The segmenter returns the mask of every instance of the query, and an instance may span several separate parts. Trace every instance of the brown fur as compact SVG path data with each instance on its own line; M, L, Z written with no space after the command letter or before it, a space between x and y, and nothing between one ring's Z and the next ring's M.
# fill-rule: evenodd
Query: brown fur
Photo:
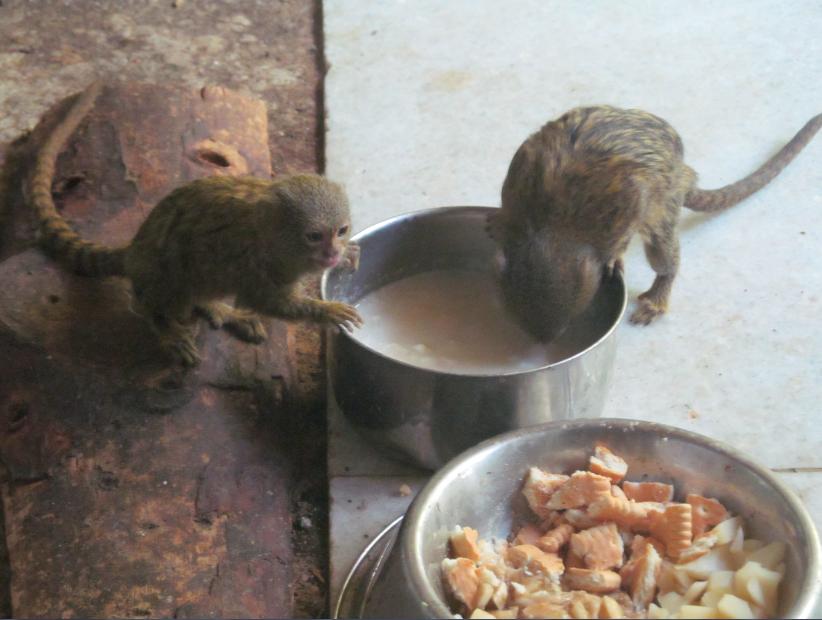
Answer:
M124 276L132 282L136 310L150 321L165 349L185 365L195 365L199 360L194 340L194 313L205 316L215 328L223 326L244 341L261 342L267 335L256 313L287 319L303 319L346 326L362 324L358 312L347 304L317 300L300 294L300 280L308 274L317 273L344 258L356 268L359 247L349 243L350 221L348 201L341 187L317 175L295 175L274 181L249 177L209 177L193 181L171 192L152 210L128 246L115 248L84 242L55 209L51 194L56 156L93 105L101 87L96 84L82 94L39 152L35 169L28 185L28 196L39 221L40 241L45 251L72 271L89 276ZM235 297L235 308L214 300L231 295Z
M679 265L679 245L676 227L682 205L698 211L718 211L738 203L773 179L806 145L822 125L822 115L815 116L787 145L755 172L740 181L717 190L706 191L696 188L696 173L683 162L682 140L667 122L649 113L603 106L574 109L542 127L521 145L512 160L502 190L502 208L489 219L489 232L500 245L506 260L501 283L508 306L526 330L545 342L560 334L572 318L588 307L604 275L622 267L622 257L634 233L642 237L649 262L657 275L650 289L639 296L639 304L630 321L646 325L667 309L671 287Z

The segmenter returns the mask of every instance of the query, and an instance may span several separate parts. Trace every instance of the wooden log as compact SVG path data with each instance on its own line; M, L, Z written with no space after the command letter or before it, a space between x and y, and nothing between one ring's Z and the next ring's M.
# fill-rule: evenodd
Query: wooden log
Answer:
M7 203L0 269L0 456L8 471L2 494L11 571L11 610L15 617L124 616L268 617L290 615L291 550L288 486L293 463L289 396L295 382L288 325L267 320L268 341L259 347L240 343L203 323L197 340L204 362L189 373L168 365L143 319L129 311L129 287L122 279L90 279L67 274L34 247L31 215L16 192ZM94 109L60 155L54 188L57 206L85 238L109 245L128 241L157 199L185 181L211 174L271 175L264 103L215 86L194 92L174 87L127 83L105 87ZM53 107L24 144L16 179L70 100Z

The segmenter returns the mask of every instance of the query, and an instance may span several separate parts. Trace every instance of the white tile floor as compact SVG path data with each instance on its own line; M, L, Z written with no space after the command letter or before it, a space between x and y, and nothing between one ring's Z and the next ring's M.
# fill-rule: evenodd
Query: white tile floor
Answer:
M566 3L541 0L484 0L352 2L325 0L326 53L331 66L326 83L328 117L327 174L347 185L358 229L401 212L439 205L474 204L498 205L501 182L517 144L543 123L575 105L602 103L644 108L669 120L683 136L687 162L699 172L702 187L712 188L738 179L764 161L822 107L822 3L753 0ZM772 468L822 469L822 431L818 411L822 390L822 135L818 137L770 186L727 213L708 219L686 212L681 225L682 267L674 289L670 314L648 329L621 325L616 367L605 415L649 419L694 430L732 444ZM391 495L401 482L420 483L414 472L372 456L332 410L330 461L332 508L332 592L336 590L362 542L403 510L408 499ZM806 502L822 527L822 471L782 475ZM648 287L653 275L636 243L626 257L626 276L632 297Z

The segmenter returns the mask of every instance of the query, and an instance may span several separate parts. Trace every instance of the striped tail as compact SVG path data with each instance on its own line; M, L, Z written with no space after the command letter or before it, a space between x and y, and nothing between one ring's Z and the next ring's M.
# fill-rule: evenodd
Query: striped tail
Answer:
M806 123L804 127L795 135L793 139L769 160L754 172L741 180L721 188L713 190L692 189L685 198L685 206L695 211L708 212L720 211L735 205L762 188L780 173L810 141L822 126L822 114L819 114Z
M53 181L57 157L68 139L74 132L92 108L102 88L101 82L96 82L79 96L65 117L55 128L38 153L33 171L28 184L28 197L39 223L40 243L46 253L69 269L81 275L96 276L124 275L124 260L126 248L113 248L85 241L70 226L57 210L53 201L51 186Z

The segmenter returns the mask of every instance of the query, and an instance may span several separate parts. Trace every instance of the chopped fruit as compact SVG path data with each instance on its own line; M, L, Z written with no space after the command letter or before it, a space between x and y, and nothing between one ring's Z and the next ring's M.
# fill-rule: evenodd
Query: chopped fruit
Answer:
M710 528L719 524L730 516L724 506L718 501L714 499L695 494L688 494L685 501L692 506L692 514L693 536L697 537L703 534Z
M570 549L577 556L582 558L587 568L601 570L619 567L623 562L624 547L615 523L608 523L584 530L572 535L570 541Z
M628 466L625 460L611 452L604 444L596 444L594 454L589 460L589 467L590 471L607 477L616 482L622 480L627 472Z
M725 594L718 602L716 607L723 618L753 618L754 614L748 602L732 594Z
M674 489L673 485L656 482L643 482L639 483L626 481L622 485L622 489L627 497L638 502L643 502L647 501L656 502L669 502L673 500L674 493Z
M721 522L712 529L708 534L715 537L717 545L722 545L730 543L736 538L738 532L741 528L742 521L740 517L733 517ZM753 544L760 542L750 538L746 543ZM743 541L743 551L746 550ZM759 543L761 547L763 544Z

